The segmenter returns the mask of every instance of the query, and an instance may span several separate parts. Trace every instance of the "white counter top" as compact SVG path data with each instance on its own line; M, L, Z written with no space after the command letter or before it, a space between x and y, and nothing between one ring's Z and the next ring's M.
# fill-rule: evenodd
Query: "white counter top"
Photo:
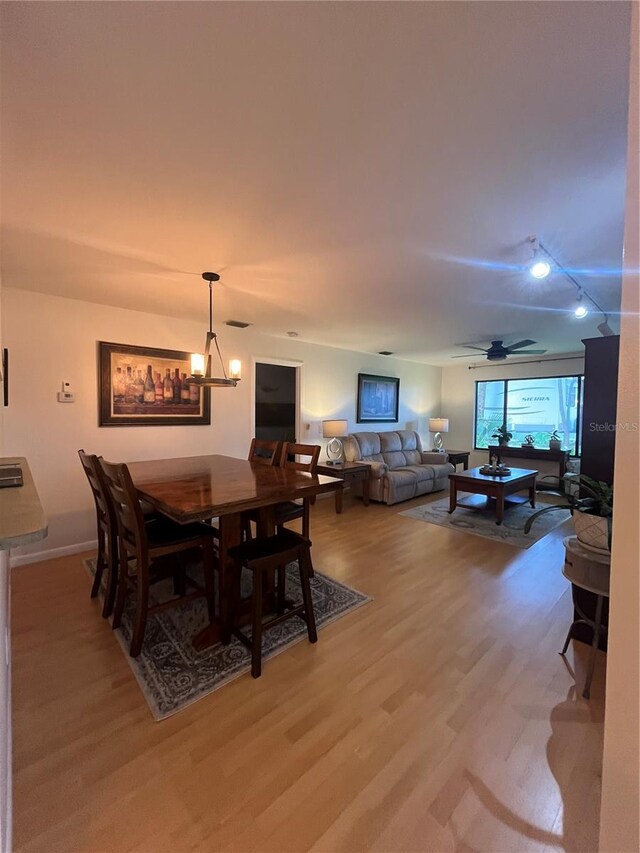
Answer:
M26 458L13 457L9 458L0 458L0 464L15 464L21 467L23 475L23 486L4 488L0 489L0 550L6 550L41 540L47 536L47 525L45 517Z

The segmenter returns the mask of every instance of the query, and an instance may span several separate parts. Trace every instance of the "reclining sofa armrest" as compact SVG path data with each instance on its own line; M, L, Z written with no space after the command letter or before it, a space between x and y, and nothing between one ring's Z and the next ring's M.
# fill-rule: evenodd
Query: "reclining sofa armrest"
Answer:
M428 464L432 465L445 464L448 462L448 455L445 451L444 453L433 451L432 452L426 451L421 451L421 459L423 464Z
M389 469L387 464L383 462L374 461L370 462L362 460L363 463L369 465L371 470L370 475L372 479L380 479L386 475Z

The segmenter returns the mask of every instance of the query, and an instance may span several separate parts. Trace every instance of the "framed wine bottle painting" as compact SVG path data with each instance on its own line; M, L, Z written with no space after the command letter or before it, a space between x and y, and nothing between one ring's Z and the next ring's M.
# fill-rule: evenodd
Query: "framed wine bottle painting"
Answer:
M210 425L210 389L190 382L190 353L186 352L105 342L99 342L99 426L155 426Z

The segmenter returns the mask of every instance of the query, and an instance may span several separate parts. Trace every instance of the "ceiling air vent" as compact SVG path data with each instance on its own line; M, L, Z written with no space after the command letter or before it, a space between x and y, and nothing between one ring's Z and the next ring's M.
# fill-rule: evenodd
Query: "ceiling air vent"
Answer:
M246 328L252 324L246 322L234 320L229 320L224 323L228 326L239 328Z
M386 356L390 356L394 354L393 352L389 351L380 351L378 354Z

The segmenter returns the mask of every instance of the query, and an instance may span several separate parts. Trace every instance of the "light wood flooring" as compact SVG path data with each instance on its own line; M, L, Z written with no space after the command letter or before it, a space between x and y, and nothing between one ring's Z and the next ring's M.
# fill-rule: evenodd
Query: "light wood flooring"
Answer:
M400 516L399 512L426 500L366 508L347 495L343 515L334 515L333 500L318 500L311 517L315 567L373 596L376 600L321 630L317 646L302 642L265 664L260 681L246 675L164 722L154 722L118 643L89 596L89 579L78 555L18 568L13 573L14 843L15 851L375 851L596 851L599 804L605 656L599 652L590 703L580 698L588 648L576 643L564 661L558 654L572 615L569 587L561 573L566 523L526 551Z

